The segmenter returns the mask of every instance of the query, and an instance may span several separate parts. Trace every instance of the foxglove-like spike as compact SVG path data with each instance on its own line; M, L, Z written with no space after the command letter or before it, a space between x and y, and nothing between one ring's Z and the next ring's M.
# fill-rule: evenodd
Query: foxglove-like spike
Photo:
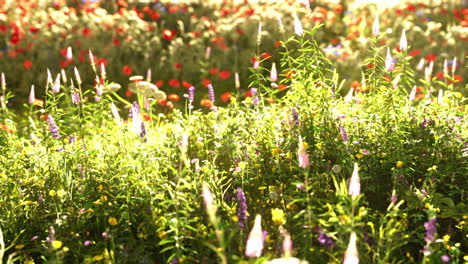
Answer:
M408 47L408 45L406 36L405 29L403 29L402 34L400 40L399 47L401 51L406 51Z
M270 73L270 79L272 82L276 82L278 78L277 75L277 71L275 62L273 62L272 65Z
M30 104L34 104L35 100L35 90L34 85L31 85L31 88L28 100L29 105Z
M296 12L293 13L294 19L294 29L295 33L299 36L302 36L304 34L302 24L301 22L297 16Z
M374 21L372 30L372 34L377 37L379 34L380 36L380 26L378 14L376 15L378 16L376 16Z
M61 85L60 81L61 75L59 74L57 74L56 78L52 87L52 92L55 93L59 93L60 91Z

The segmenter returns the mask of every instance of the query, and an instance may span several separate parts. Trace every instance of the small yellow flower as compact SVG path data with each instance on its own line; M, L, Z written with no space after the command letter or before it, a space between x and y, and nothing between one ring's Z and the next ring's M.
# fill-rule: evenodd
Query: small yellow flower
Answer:
M161 240L167 238L167 234L163 229L161 232L160 230L157 234L158 236Z
M101 255L97 255L93 257L92 260L95 261L100 261L104 259L105 258Z
M61 189L57 191L57 195L59 198L63 198L66 194L66 191L62 189Z
M102 195L101 194L100 199L102 202L106 202L108 199L106 195Z
M293 203L288 203L286 206L287 209L292 210L296 210L298 208L297 204Z
M396 164L397 167L402 167L404 163L402 161L398 161Z
M60 249L63 245L63 243L62 242L58 240L53 240L51 244L53 249Z
M286 222L284 211L281 209L275 208L271 210L272 216L272 221L277 225L284 225Z
M118 223L116 218L114 217L109 217L108 221L110 225L114 226L118 224L116 223Z
M361 158L365 156L364 155L360 153L359 153L355 155L357 158Z
M69 248L67 247L63 247L63 251L66 252L70 251L69 250Z
M24 248L24 244L19 244L15 246L15 249L20 249Z
M50 190L49 192L49 196L52 196L50 197L56 196L56 191L54 190Z

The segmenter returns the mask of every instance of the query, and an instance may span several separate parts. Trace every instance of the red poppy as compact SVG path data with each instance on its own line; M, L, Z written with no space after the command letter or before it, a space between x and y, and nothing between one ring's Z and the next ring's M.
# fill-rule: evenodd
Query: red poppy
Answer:
M12 34L12 35L10 39L10 43L13 45L17 45L21 40L18 34L16 33Z
M174 64L174 67L178 70L182 70L182 64L178 62Z
M464 78L460 75L454 75L454 81L451 81L450 79L449 84L454 83L458 83L463 82Z
M32 61L30 60L25 60L23 64L24 68L28 70L29 69L32 67Z
M86 37L87 37L91 36L92 32L91 29L87 28L84 28L82 31L82 35Z
M214 75L218 73L218 69L216 68L210 68L209 73L212 75Z
M66 56L67 54L67 48L62 49L60 50L60 54L63 56Z
M64 60L59 62L61 68L65 68L73 62L73 60Z
M274 44L275 47L280 47L281 45L281 41L275 41Z
M164 28L162 32L162 35L164 39L169 41L173 39L174 35L175 35L174 32L166 28Z
M8 133L12 133L15 131L13 130L7 126L8 125L2 124L0 122L0 129L7 131Z
M118 38L113 38L112 41L112 43L116 46L120 45L121 42L120 41Z
M130 97L133 93L132 91L128 90L125 92L126 97Z
M438 58L437 57L435 54L431 53L426 56L426 61L429 62L434 61Z
M201 105L206 107L211 108L213 106L213 102L209 99L202 99L200 102Z
M351 84L351 89L355 90L353 91L356 92L360 92L361 86L360 82L356 80L354 80Z
M219 73L219 77L223 80L225 80L229 78L231 74L230 71L223 71Z
M133 70L129 65L124 65L126 66L123 66L122 70L123 74L127 75L127 76L132 74Z
M408 54L410 57L414 57L420 54L421 51L417 49L412 51Z
M437 72L436 74L436 78L440 80L444 80L444 74L441 72Z
M281 84L278 86L278 90L283 91L281 90L285 90L289 87L285 84Z
M248 90L244 93L244 97L247 97L245 98L250 97L252 96L252 92L250 88L249 90Z
M232 95L230 92L225 92L227 93L223 93L220 98L222 98L220 99L224 102L227 102L231 99Z
M170 13L175 13L179 11L179 6L175 5L172 5L168 7L169 14Z
M208 86L208 84L211 84L211 80L206 78L202 80L202 84L205 86Z
M164 85L164 81L163 80L159 80L154 83L158 88L159 88L163 86Z
M295 71L291 69L287 71L285 75L286 75L286 78L291 79L292 79L295 74Z
M167 101L165 105L167 107L172 110L174 107L173 103L171 101Z
M168 83L170 85L168 86L175 87L180 87L180 83L179 80L175 79L170 79Z
M268 59L272 57L272 55L268 53L264 52L266 53L262 53L261 56L263 59Z
M39 31L39 28L34 26L30 26L32 27L29 27L29 31L33 33L35 33Z
M180 100L180 96L176 94L169 94L168 97L169 100L174 101L178 101Z
M100 66L102 63L105 67L106 66L108 65L108 61L104 58L98 58L96 59L95 57L95 61L98 66Z
M182 86L186 89L188 89L193 86L193 85L185 81L182 81Z

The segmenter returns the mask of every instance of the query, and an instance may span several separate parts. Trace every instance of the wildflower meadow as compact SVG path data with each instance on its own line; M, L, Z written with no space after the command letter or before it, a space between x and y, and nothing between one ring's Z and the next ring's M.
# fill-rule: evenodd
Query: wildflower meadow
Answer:
M333 264L468 263L468 136L467 79L468 4L466 0L351 1L321 0L181 0L177 1L85 0L0 0L0 263L139 263L146 264L207 263Z

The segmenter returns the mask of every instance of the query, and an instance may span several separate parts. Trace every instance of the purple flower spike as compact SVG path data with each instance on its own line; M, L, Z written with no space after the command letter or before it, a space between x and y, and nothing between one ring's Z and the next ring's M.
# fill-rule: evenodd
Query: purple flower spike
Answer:
M53 138L58 139L60 138L60 136L58 128L55 122L53 117L50 115L47 116L47 121L49 125L49 129L51 133Z
M426 230L426 233L424 239L427 243L431 243L435 240L435 236L437 231L436 227L436 223L437 219L435 217L424 223L424 226Z
M238 222L239 228L244 229L247 218L247 205L245 195L242 189L243 188L238 187L237 190L238 209L237 212L238 218Z

